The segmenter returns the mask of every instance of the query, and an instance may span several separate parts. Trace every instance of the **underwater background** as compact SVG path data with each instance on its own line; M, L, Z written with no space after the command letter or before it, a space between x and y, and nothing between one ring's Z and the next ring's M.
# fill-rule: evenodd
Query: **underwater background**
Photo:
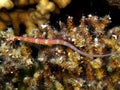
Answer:
M0 90L120 90L120 0L0 0Z

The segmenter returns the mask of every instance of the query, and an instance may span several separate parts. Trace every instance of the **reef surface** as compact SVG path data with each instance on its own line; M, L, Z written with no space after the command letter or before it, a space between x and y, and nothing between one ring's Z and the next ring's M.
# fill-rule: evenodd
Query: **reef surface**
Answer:
M72 5L71 3L75 3L71 0L13 0L0 0L0 90L12 90L16 89L21 90L119 90L120 88L120 28L119 24L115 25L116 24L111 24L113 19L107 12L105 15L101 16L93 14L85 14L82 10L78 12L76 18L75 16L67 15L67 18L56 20L56 16L53 20L53 16L61 14L66 8ZM68 42L71 46L64 46L63 42L51 42L48 40L63 40L64 42ZM91 57L88 55L104 55L109 54L108 56L102 57ZM82 52L87 53L86 55L82 55L75 50L74 50L73 46ZM40 39L44 40L43 44L37 42ZM52 24L54 21L54 19L58 26ZM19 37L16 41L15 39L18 35ZM80 13L79 20L78 18L79 12ZM49 43L55 43L52 45Z

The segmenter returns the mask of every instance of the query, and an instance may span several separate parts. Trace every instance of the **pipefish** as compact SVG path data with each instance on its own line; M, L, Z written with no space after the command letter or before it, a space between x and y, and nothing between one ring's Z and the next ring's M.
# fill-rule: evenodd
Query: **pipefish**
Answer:
M70 48L76 52L82 55L82 56L91 57L105 57L110 56L116 53L116 52L105 54L90 54L83 52L76 47L70 43L64 40L58 39L42 39L29 37L15 36L12 37L8 40L15 41L16 40L28 42L37 44L48 45L58 45L56 44L61 45L62 45L66 46Z

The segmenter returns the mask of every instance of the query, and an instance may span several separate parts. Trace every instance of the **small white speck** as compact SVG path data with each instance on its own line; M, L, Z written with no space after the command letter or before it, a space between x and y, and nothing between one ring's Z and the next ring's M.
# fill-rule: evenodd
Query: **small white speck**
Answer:
M74 38L72 38L73 43L76 39Z
M71 55L70 51L68 54L69 55Z
M116 40L117 38L117 36L116 35L112 35L112 38L113 36Z
M75 33L77 30L76 26L73 30Z
M64 57L60 57L60 60L64 59L62 58Z
M88 87L91 87L93 85L89 84L88 83Z
M98 43L98 38L96 38L98 37L94 38L95 46L96 46L100 45Z
M88 17L92 17L91 13L90 15L89 13Z
M47 24L43 24L41 25L42 29L46 28L48 25Z
M118 81L118 84L120 84L120 81Z
M7 52L10 50L6 49L6 53Z
M43 58L38 58L39 61L43 61L45 59Z
M32 59L27 59L26 63L29 65L34 63L30 60Z
M109 16L108 14L109 20L111 20L110 14Z
M97 37L93 40L96 42L98 42L98 38Z
M73 19L73 17L71 16L69 16L67 17Z
M12 56L11 52L9 55L10 56Z

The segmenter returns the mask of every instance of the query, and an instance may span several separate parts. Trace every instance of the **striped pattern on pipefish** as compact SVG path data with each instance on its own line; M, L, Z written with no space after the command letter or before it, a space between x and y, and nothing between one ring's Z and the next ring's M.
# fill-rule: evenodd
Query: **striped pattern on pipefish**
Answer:
M15 41L16 40L28 42L37 44L48 45L54 45L59 44L57 45L62 45L66 46L70 48L76 52L84 56L89 57L105 57L110 56L116 53L116 52L111 53L107 54L99 54L101 55L97 54L90 54L83 52L70 43L64 40L56 39L42 39L36 38L26 37L18 36L14 36L12 37L8 40Z

